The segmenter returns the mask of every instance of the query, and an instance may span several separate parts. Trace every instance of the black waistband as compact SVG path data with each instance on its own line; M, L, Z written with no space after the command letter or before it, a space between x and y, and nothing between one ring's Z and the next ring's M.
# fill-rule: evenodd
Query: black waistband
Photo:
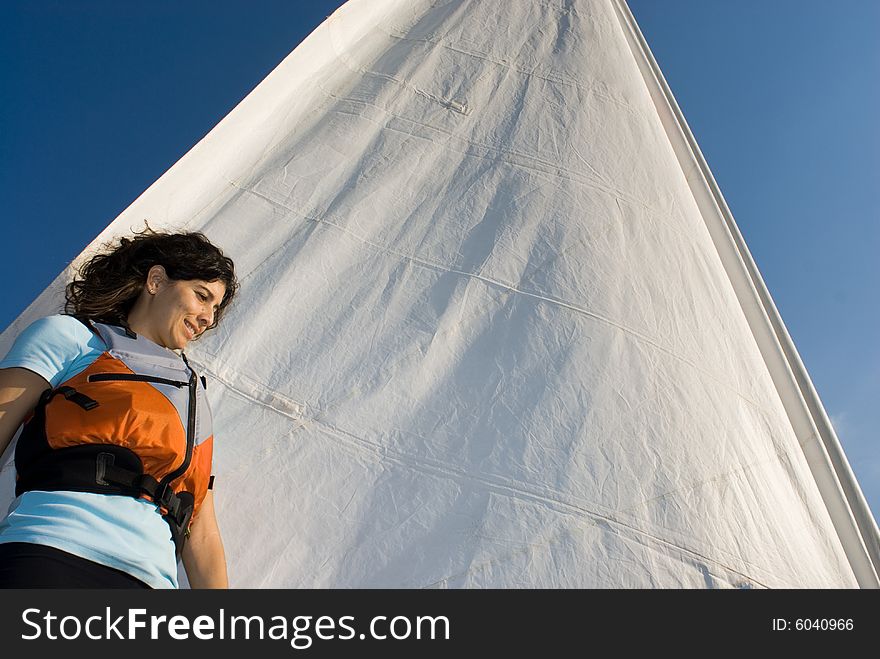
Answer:
M143 471L143 464L135 452L121 446L100 444L88 444L51 450L32 461L19 471L16 483L16 497L29 490L91 492L100 494L130 496L140 498L146 495L165 510L163 517L170 526L178 555L183 550L194 506L194 496L188 492L175 492L166 481L161 482Z

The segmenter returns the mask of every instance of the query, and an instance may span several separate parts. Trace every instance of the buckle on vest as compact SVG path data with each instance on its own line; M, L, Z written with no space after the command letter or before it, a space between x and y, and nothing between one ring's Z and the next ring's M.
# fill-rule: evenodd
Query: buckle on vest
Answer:
M112 484L104 479L107 473L107 468L113 466L115 462L115 457L112 453L101 452L96 457L96 474L95 481L97 485L108 486Z
M157 490L155 499L157 503L166 509L171 517L176 519L180 510L180 501L178 497L171 487L169 483L165 483Z

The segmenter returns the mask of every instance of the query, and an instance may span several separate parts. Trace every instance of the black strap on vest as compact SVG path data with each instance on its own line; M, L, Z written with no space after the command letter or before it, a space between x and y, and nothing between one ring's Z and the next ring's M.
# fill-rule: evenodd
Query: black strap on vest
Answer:
M55 392L62 394L66 399L71 401L88 411L96 407L100 404L93 399L83 394L78 392L70 386L61 386Z
M194 496L189 492L175 492L168 484L162 485L157 479L143 472L142 462L134 451L117 445L97 444L87 444L52 450L20 471L16 483L16 497L29 490L53 491L62 490L128 496L140 498L147 495L167 512L162 516L170 527L178 556L183 550L194 506Z
M142 461L135 452L122 446L107 444L85 444L56 449L49 448L45 438L45 407L57 393L87 410L95 409L100 403L68 386L62 386L55 390L47 389L41 396L35 408L33 417L26 425L16 447L16 497L29 490L54 491L70 491L129 496L140 498L147 495L158 505L167 511L163 517L170 527L178 558L183 550L194 508L194 495L189 492L175 492L170 485L170 480L159 481L144 471Z
M97 485L121 489L123 494L139 497L145 494L167 511L163 517L170 526L178 557L181 552L188 536L188 529L194 507L194 496L189 492L176 492L166 483L157 481L154 477L143 473L142 464L136 469L131 469L129 463L117 464L117 456L120 449L131 454L140 463L136 454L128 449L111 445L98 445L99 448L110 449L99 452L95 459L95 473L94 480Z

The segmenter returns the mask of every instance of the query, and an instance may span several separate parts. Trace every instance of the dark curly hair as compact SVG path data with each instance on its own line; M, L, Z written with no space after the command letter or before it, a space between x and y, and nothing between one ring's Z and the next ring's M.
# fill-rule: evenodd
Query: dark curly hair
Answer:
M157 232L147 226L142 232L135 232L134 237L123 237L106 245L105 251L94 256L79 269L78 275L66 287L65 313L110 324L127 326L127 317L142 290L151 266L162 265L171 280L185 280L222 281L226 287L225 295L219 305L209 329L216 327L223 314L235 295L239 285L235 275L233 261L226 256L201 233L173 233Z

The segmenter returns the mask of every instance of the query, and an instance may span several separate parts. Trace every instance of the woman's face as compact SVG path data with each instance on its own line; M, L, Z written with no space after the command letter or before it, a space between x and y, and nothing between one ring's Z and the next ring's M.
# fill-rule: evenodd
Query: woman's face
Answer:
M139 328L132 326L133 329L162 346L172 349L183 349L192 340L203 333L213 323L215 313L226 292L226 285L221 281L208 282L200 280L174 280L162 275L156 277L148 275L142 312L137 319Z

